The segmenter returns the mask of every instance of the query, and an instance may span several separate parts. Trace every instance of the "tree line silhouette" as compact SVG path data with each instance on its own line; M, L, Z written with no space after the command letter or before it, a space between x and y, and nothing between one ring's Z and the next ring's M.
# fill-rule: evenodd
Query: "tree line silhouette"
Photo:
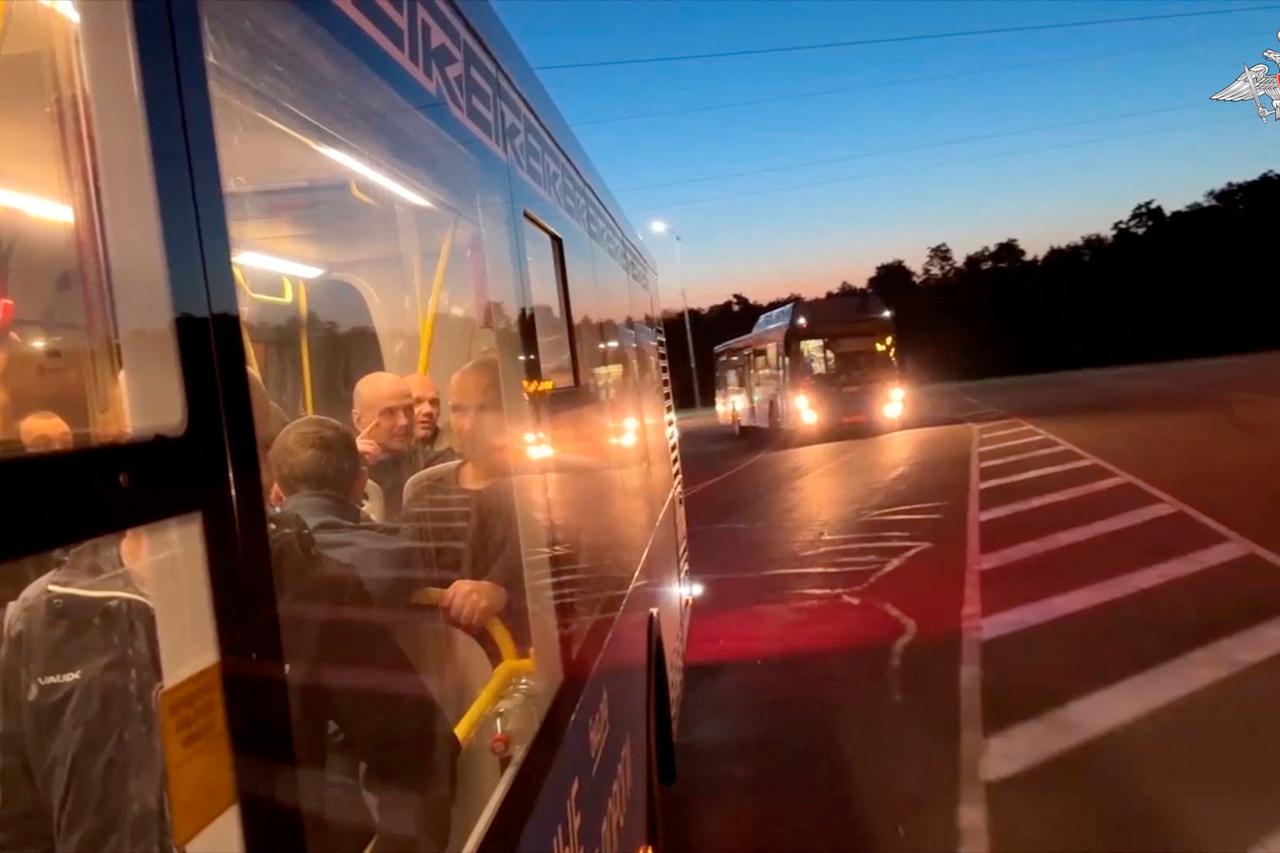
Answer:
M1269 170L1254 179L1209 190L1201 200L1169 213L1152 199L1139 204L1107 234L1092 233L1031 258L1014 237L980 249L958 261L946 242L931 246L918 273L899 258L880 264L862 286L845 281L825 295L836 297L869 288L896 312L900 353L906 370L915 382L943 381L1237 353L1280 347L1280 300L1269 242L1280 235L1280 175ZM762 304L736 293L730 300L690 311L703 405L710 404L714 387L713 346L747 332L761 313L801 297L796 294ZM677 405L693 405L683 315L674 312L663 317Z

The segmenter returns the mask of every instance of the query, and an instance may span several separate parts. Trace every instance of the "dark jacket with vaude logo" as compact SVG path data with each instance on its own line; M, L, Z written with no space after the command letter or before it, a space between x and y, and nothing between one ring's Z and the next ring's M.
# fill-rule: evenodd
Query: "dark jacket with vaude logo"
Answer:
M72 550L64 563L34 582L7 608L0 656L0 851L172 851L165 796L165 776L156 707L162 681L153 608L119 559L119 537L105 537Z

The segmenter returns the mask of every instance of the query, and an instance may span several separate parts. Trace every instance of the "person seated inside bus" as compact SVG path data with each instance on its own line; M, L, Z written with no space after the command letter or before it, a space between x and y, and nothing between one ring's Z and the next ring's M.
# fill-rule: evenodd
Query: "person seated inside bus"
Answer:
M441 405L439 391L429 375L411 372L403 377L409 385L413 398L415 421L412 447L411 451L414 456L414 469L420 470L457 458L449 428L440 421Z
M52 411L38 410L28 414L19 421L18 428L20 441L27 452L32 453L71 449L73 445L73 434L71 428L62 417Z
M448 839L459 744L439 708L395 638L395 629L409 613L411 595L432 582L425 573L421 547L398 537L396 527L367 522L357 505L367 476L352 432L334 419L309 415L286 426L273 443L268 456L275 481L272 490L271 540L277 591L281 601L282 627L300 754L311 777L321 776L321 782L303 786L308 790L333 791L334 766L364 764L363 785L376 797L379 849L439 849ZM327 839L349 836L349 830L337 827L313 828L318 816L308 813L309 832ZM467 627L477 624L461 605L448 611ZM459 601L467 599L470 582L448 591ZM329 722L335 725L345 746L337 747L327 733ZM311 799L318 803L333 796L319 794Z
M357 446L369 476L379 487L383 495L385 521L395 521L399 518L404 484L415 471L415 456L411 451L415 419L413 395L408 383L401 377L391 373L379 371L365 375L354 385L352 420L356 433Z
M154 699L162 683L154 614L148 597L149 565L148 530L136 529L124 534L107 535L73 548L59 566L30 585L6 611L0 657L0 850L173 850L165 800L165 772Z
M468 613L473 606L477 613L501 614L517 639L527 640L528 629L525 611L524 580L511 478L510 454L502 403L498 361L487 355L465 365L451 378L449 406L458 459L416 473L405 485L403 520L407 535L425 544L434 571L446 577L493 582L466 605Z

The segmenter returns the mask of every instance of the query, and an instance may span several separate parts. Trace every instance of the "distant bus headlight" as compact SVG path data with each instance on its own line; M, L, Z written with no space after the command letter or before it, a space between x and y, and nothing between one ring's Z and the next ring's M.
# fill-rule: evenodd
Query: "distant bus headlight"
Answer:
M892 400L882 405L882 412L883 416L889 419L897 419L902 415L904 407L903 403L899 400Z
M891 401L900 403L905 399L906 393L902 387L898 386L894 386L889 390L888 394Z
M793 401L797 409L804 410L810 410L810 402L806 394L799 393L794 396Z
M817 412L809 408L803 408L800 412L801 421L806 425L813 425L817 423L819 418Z

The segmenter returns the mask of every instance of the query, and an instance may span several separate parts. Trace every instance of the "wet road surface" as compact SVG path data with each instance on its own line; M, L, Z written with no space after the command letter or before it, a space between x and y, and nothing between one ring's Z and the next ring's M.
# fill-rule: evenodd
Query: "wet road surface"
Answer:
M681 426L693 567L705 587L692 623L680 741L680 782L665 814L669 846L678 850L1280 850L1280 523L1280 355L1266 355L1010 379L928 389L916 397L920 426L883 436L804 443L734 439L704 420Z

